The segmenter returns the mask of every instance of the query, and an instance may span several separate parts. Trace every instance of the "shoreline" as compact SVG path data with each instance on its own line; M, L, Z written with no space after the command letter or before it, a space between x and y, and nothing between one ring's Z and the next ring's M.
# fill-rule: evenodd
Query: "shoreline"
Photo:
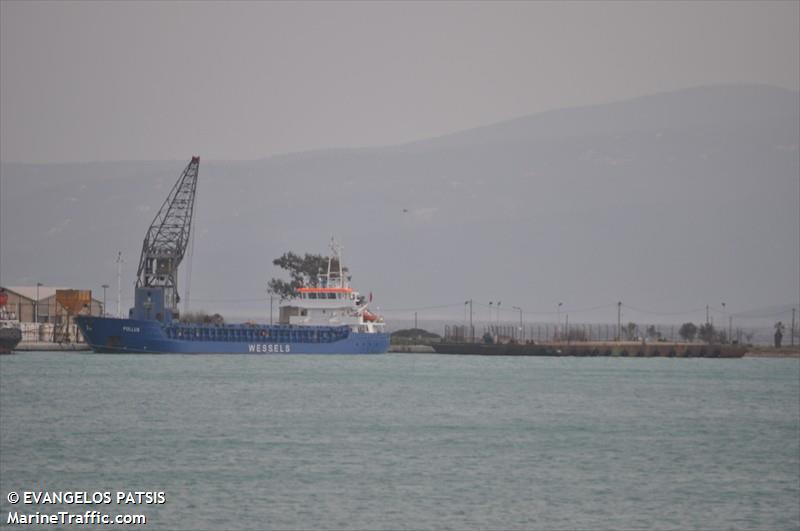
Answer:
M89 347L84 343L67 343L61 344L49 342L22 342L12 351L21 352L52 351L73 352L90 351ZM782 347L778 349L774 347L750 347L745 353L743 357L748 358L800 358L800 346L793 347ZM388 351L390 353L434 353L434 349L430 345L420 344L413 344L409 345L391 345Z
M800 358L800 346L793 347L782 347L778 348L772 347L752 347L746 352L744 357L757 358L761 357L780 358Z
M800 358L800 346L790 347L781 347L779 350L774 347L759 346L747 347L747 349L742 357L747 358ZM427 344L415 344L401 345L395 344L390 346L388 353L419 353L434 354L435 352L432 346Z

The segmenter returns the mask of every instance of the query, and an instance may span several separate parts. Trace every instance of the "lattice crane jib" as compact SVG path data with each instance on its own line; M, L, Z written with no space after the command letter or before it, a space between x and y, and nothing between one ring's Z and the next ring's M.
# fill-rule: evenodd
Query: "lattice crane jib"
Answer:
M191 231L199 164L199 157L193 157L173 187L149 228L143 244L137 276L136 288L156 287L164 289L164 306L176 314L180 298L178 292L178 268L189 244Z

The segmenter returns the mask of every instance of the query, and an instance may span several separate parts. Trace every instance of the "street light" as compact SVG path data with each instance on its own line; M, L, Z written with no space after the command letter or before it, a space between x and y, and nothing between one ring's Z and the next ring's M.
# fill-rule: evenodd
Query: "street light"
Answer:
M106 289L110 287L109 286L108 284L104 284L101 286L103 289L103 302L102 311L101 315L105 317L106 313L105 311L106 309Z
M273 326L273 292L270 288L269 285L266 290L266 292L269 298L269 324Z
M557 309L557 319L556 336L557 340L560 340L560 311L563 304L563 302L558 302Z
M465 312L466 310L466 305L469 305L469 316L470 336L470 341L474 343L474 338L473 315L473 300L471 299L465 302Z
M726 314L726 303L724 302L721 303L722 308L723 318ZM722 326L724 331L724 320Z
M34 322L38 324L38 315L39 293L39 289L43 284L39 282L37 282L36 287L36 299L34 307Z
M522 310L521 308L516 306L512 306L512 309L518 310L519 311L520 321L519 332L520 330L520 341L522 340L523 322L522 314Z
M732 315L728 314L729 325L727 339L728 342L732 342ZM723 302L721 303L723 310L723 314L726 314L726 304L727 303ZM723 321L723 325L724 327L724 323Z

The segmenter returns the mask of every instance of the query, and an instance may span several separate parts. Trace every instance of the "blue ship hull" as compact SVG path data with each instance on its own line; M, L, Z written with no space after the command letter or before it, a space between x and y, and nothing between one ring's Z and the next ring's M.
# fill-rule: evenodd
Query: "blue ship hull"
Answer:
M107 353L170 353L193 354L220 353L243 354L379 354L387 352L389 345L389 333L354 333L346 326L302 326L280 325L225 325L165 324L155 320L124 319L88 316L77 316L75 321L93 351Z

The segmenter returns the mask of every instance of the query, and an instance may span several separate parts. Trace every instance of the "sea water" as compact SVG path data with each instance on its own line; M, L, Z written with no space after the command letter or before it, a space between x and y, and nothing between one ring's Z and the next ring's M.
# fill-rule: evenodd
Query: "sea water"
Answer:
M0 526L6 525L9 512L101 509L103 513L143 513L149 529L674 529L798 529L800 525L800 359L736 359L504 358L397 354L380 356L166 355L108 355L65 353L21 353L0 359ZM165 503L136 505L11 505L7 494L27 492L164 492Z

